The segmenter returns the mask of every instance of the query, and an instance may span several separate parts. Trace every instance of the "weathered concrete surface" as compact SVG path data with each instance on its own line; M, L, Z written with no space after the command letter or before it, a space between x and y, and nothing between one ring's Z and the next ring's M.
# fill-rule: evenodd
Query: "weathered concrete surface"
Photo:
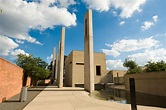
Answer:
M65 40L65 27L62 27L61 36L60 49L60 68L59 81L58 87L61 88L63 87L63 74L64 70L63 72L64 68L64 54Z
M55 73L55 78L57 82L57 80L58 68L58 64L59 56L58 58L59 54L58 52L56 55L56 60Z
M58 50L58 57L57 70L57 77L56 81L57 85L59 85L60 73L60 50L61 42L59 40L59 44L58 47L59 45Z
M90 93L94 91L94 61L93 46L93 33L92 18L92 10L89 9L85 15L84 18L84 86L85 90L89 91Z
M83 51L73 50L67 57L65 60L65 82L66 86L71 87L77 87L76 85L82 84L83 86L84 82L84 53ZM100 81L106 73L105 70L106 72L106 55L104 53L94 52L94 68L95 66L94 71L94 84L96 84L100 83ZM100 75L97 75L96 66L100 66L101 67L100 70ZM110 76L109 78L111 79Z
M55 58L56 52L56 48L54 46L53 51L52 64L52 77L51 75L52 85L54 83L55 77Z
M114 102L105 101L92 98L88 95L89 93L84 91L82 88L71 88L73 87L67 88L61 88L49 87L49 86L43 90L35 99L26 106L23 110L130 110L130 105L128 104L122 104ZM163 108L152 107L142 106L138 106L138 110L166 110Z

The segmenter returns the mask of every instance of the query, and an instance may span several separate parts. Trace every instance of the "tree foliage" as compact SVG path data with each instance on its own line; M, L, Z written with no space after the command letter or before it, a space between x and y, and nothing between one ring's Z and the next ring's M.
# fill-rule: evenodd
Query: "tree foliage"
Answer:
M128 68L127 74L130 74L141 73L142 71L141 67L137 65L135 61L129 60L126 59L124 63L123 62L123 66Z
M164 61L160 61L156 62L149 61L145 66L146 67L146 71L149 72L162 71L166 71L166 63Z
M42 59L38 57L36 58L32 56L34 55L31 55L27 56L23 54L20 54L16 56L18 57L15 61L16 64L24 69L24 75L29 76L37 80L40 79L44 79L48 77L50 75L50 71L48 70L47 69L48 64L44 61L42 61Z

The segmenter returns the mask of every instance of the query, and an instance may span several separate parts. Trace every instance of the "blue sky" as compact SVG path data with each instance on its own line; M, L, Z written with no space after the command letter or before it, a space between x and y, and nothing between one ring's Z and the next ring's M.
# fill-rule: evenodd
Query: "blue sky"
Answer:
M144 65L148 61L158 61L162 60L166 61L166 16L165 12L166 8L166 0L26 0L0 0L0 8L1 12L0 17L0 56L10 61L13 61L19 53L27 54L32 54L36 57L41 57L44 61L50 62L51 58L52 51L54 46L58 49L58 43L60 39L61 27L64 26L66 27L65 45L65 55L67 55L73 50L84 50L84 39L83 31L84 27L83 19L85 12L89 9L93 9L93 27L94 49L95 52L102 52L106 53L107 65L107 69L124 69L122 64L126 57L135 61L140 65Z

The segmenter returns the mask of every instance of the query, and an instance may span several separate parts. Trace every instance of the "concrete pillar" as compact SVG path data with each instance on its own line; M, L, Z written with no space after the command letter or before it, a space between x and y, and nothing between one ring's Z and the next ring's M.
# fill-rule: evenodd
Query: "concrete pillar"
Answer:
M59 88L62 88L63 86L63 78L64 70L63 72L64 68L64 49L65 35L65 27L62 27L61 36L60 50L60 71L59 84Z
M56 52L56 48L54 46L53 51L52 64L52 71L51 80L51 84L53 84L55 79L54 76L55 78L55 58Z
M60 74L60 44L61 44L59 40L59 44L58 47L59 45L58 50L58 61L57 65L58 63L57 67L58 65L57 70L57 81L56 81L58 86L59 86Z
M59 63L58 65L59 56L58 58L59 54L58 52L56 55L56 60L55 73L55 79L57 82L57 75L58 77L57 73L58 75L58 67Z
M89 9L85 15L84 18L84 86L85 90L89 91L91 94L94 90L94 62L93 47L93 33L92 18L92 10Z

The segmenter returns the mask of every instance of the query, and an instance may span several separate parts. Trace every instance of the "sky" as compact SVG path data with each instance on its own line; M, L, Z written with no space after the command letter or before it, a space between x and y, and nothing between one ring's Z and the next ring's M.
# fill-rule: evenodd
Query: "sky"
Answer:
M86 13L87 9L91 9L93 13L93 34L94 52L102 52L106 54L106 59L107 69L112 70L124 69L123 64L126 58L133 60L139 65L141 66L145 65L148 61L159 61L163 60L166 61L166 12L165 14L166 6L166 0L0 0L0 57L4 58L12 62L16 59L18 54L22 53L27 55L31 54L35 57L39 57L50 64L53 48L55 46L58 53L58 43L60 39L62 25L66 27L65 44L65 55L67 55L73 50L84 50L84 14Z

